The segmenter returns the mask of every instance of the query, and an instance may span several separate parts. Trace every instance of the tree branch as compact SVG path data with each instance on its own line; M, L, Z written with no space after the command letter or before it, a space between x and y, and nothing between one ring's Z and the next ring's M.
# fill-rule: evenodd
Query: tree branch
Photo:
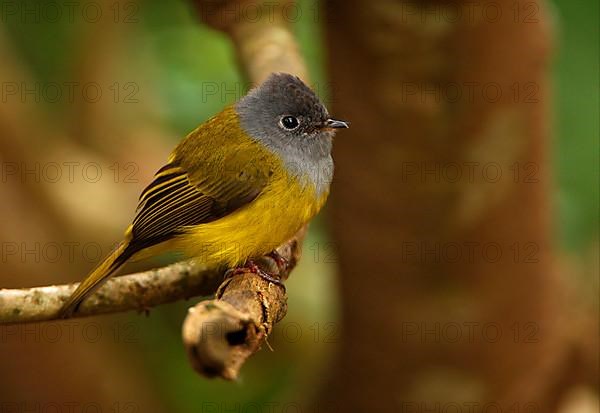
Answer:
M224 280L223 271L201 265L189 260L158 269L111 278L102 287L83 302L73 317L82 317L135 310L142 311L155 306L193 297L210 295L219 289L219 299L226 295L230 289L231 279ZM63 304L78 285L78 283L61 285L16 289L0 289L0 324L25 323L54 320L58 319L58 313ZM292 239L278 249L284 258L289 261L285 274L279 276L284 280L299 258L300 252L300 241L304 234L304 229ZM272 258L264 257L257 264L263 269L278 276L278 271ZM249 274L243 273L239 278L245 278ZM252 278L261 278L251 273Z
M190 362L196 371L208 377L217 376L231 380L236 378L241 367L248 357L257 352L272 330L274 324L285 316L287 309L287 297L283 285L278 285L268 282L259 275L246 269L243 273L226 279L218 289L215 299L201 302L189 310L183 326L183 340ZM287 265L280 269L270 257L264 257L258 265L283 282L300 258L302 241L306 231L306 226L291 240L276 250L287 261Z
M109 280L95 293L85 300L73 317L82 317L134 310L143 310L158 305L196 296L204 296L213 294L222 279L222 273L194 264L192 260L149 271L116 277ZM60 285L19 289L0 289L0 324L15 323L25 323L58 319L58 313L65 301L79 284Z

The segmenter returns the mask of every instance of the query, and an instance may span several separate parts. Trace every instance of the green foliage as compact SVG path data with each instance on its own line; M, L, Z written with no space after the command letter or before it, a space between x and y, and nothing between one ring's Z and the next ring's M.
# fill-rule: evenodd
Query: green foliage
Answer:
M597 1L572 2L567 0L557 0L558 16L558 57L556 66L554 110L557 115L557 131L558 139L555 151L557 164L558 192L560 212L558 220L563 244L571 249L580 249L593 240L598 240L599 216L600 165L599 130L600 109L599 94L599 27L598 23L599 5Z

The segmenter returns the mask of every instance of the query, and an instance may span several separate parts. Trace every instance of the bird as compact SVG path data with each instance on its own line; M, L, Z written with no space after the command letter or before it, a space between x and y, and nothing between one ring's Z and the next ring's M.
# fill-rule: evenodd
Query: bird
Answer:
M333 138L338 129L350 127L348 122L331 118L328 111L315 92L298 77L287 73L271 73L264 82L189 133L175 148L165 165L157 171L152 182L142 191L133 221L126 229L123 240L78 286L60 309L62 318L72 315L83 301L129 260L152 257L168 251L181 252L210 267L236 268L266 254L274 254L275 248L287 241L319 212L328 197L334 169L332 154Z

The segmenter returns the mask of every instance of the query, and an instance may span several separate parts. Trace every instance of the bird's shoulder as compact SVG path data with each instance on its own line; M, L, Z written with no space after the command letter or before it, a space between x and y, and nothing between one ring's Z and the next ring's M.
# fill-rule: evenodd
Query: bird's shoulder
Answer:
M217 115L209 119L189 134L177 147L171 156L170 161L179 165L187 174L191 182L199 185L212 177L218 180L242 185L246 184L262 185L266 184L270 176L274 174L281 163L272 152L246 134L241 128L238 117L233 107L230 106Z

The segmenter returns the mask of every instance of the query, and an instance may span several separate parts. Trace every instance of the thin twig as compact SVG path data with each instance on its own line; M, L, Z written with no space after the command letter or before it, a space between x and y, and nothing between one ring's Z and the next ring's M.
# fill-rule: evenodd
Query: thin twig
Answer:
M154 306L196 296L206 296L214 293L222 279L222 272L196 265L190 260L158 269L112 278L95 293L83 302L73 317L81 317L134 310L144 310ZM76 288L77 283L20 289L0 289L0 324L15 323L25 323L58 319L58 313L65 301Z

